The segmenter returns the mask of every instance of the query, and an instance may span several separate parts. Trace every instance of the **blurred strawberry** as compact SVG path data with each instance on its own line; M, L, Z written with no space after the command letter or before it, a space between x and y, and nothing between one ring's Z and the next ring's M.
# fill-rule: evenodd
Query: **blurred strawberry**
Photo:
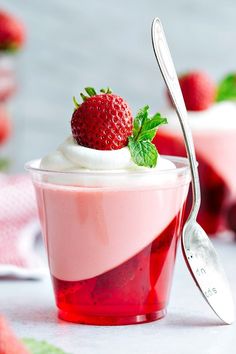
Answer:
M9 326L4 317L0 316L0 354L30 354L30 353L26 348L22 342L18 339L12 330Z
M4 107L2 106L0 106L0 145L1 145L6 142L10 135L12 130L12 127L10 119Z
M25 30L23 24L16 18L10 14L2 10L0 12L0 50L7 51L14 51L19 49L23 44L25 40Z
M216 98L216 86L212 79L205 73L201 71L193 71L183 75L179 77L179 82L185 103L186 107L188 111L200 111L208 109L214 102Z
M204 110L210 107L213 103L215 99L216 93L216 87L214 83L211 79L206 73L199 71L193 71L179 78L180 85L183 95L187 110L192 111L199 111Z

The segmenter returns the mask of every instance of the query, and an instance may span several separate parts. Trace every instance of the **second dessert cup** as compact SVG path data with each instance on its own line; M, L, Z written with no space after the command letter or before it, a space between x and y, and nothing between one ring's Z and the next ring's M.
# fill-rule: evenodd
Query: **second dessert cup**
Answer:
M209 235L214 236L218 233L229 229L227 222L227 217L231 204L235 203L236 198L235 159L233 152L236 147L236 126L235 122L236 104L232 102L225 102L216 104L208 110L201 112L189 112L189 122L191 125L196 151L197 159L199 163L199 170L201 185L201 196L202 202L200 211L198 217L199 222ZM182 132L178 124L178 118L173 110L168 112L169 124L161 129L154 142L162 154L185 156L186 152L182 137ZM189 198L189 206L191 206L191 198Z

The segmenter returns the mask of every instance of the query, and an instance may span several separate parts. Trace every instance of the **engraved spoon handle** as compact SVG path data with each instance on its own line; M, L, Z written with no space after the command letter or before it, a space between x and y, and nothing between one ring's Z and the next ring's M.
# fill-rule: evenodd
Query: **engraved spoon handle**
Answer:
M194 146L191 132L188 120L187 112L183 97L174 65L171 56L167 43L164 32L161 22L159 18L155 18L152 24L152 41L153 47L158 64L164 80L169 90L176 109L176 113L177 113L184 137L185 144L189 160L192 179L192 183L193 203L191 212L189 216L188 220L192 219L196 220L197 215L200 207L201 200L200 189L199 176L198 172Z

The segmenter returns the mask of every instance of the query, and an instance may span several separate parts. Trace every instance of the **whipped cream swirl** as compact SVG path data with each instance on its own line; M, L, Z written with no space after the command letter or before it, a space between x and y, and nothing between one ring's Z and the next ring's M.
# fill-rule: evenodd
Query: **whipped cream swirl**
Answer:
M42 159L39 167L46 170L61 171L71 171L71 172L83 169L90 171L91 170L105 171L124 170L149 170L149 168L141 167L138 166L132 161L130 152L127 146L118 150L97 150L78 145L74 140L72 136L69 136L58 148L56 151L49 154ZM175 165L170 161L159 156L157 165L155 169L162 170L175 169Z
M233 129L236 130L236 102L230 101L224 101L222 102L218 102L212 105L209 109L201 111L188 111L188 117L189 123L193 131L208 131L212 132L219 131L225 131ZM168 118L168 124L162 129L175 130L180 130L180 126L178 118L176 113L174 109L167 109L165 113Z

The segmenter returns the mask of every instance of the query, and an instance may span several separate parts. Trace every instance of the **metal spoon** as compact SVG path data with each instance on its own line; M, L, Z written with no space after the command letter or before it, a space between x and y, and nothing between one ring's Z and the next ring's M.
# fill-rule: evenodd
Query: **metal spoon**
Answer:
M196 284L207 302L222 321L227 324L231 324L234 320L234 306L232 297L228 282L215 250L207 235L200 225L196 221L197 216L201 203L199 178L193 141L187 115L187 111L185 105L177 76L162 26L161 21L156 17L152 24L152 40L154 52L161 72L174 104L181 126L184 137L185 144L189 160L192 179L192 183L193 205L189 216L183 228L181 241L183 254L189 270Z

